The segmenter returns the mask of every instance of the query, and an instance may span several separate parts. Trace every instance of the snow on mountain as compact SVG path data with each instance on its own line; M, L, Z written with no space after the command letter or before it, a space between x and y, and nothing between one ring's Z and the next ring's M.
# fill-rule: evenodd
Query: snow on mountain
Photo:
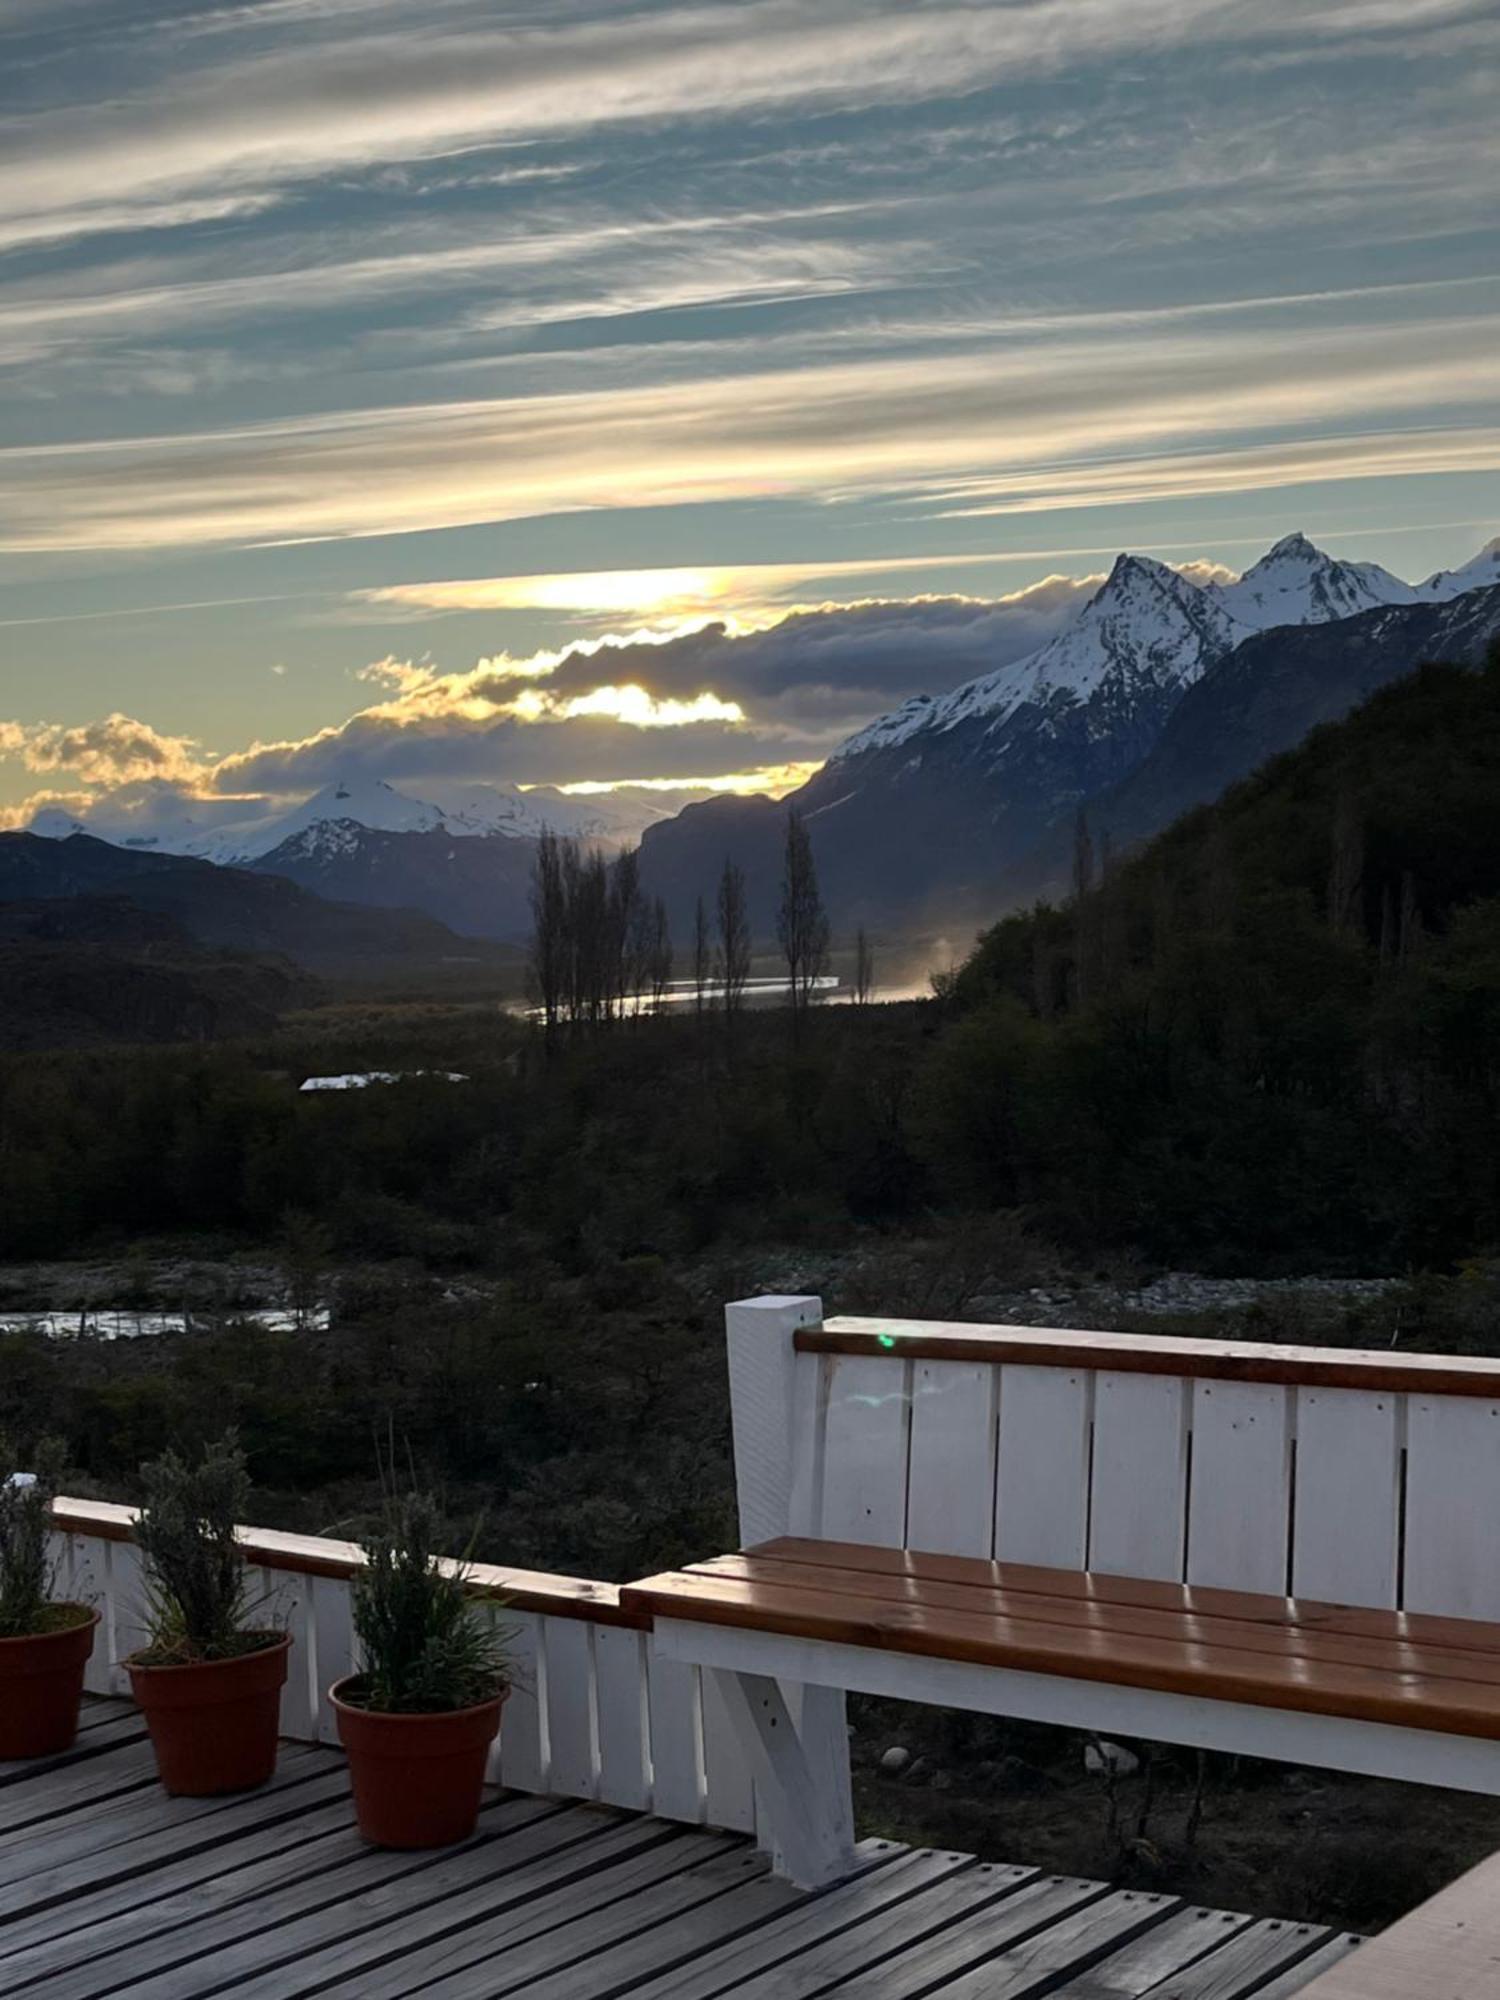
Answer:
M200 801L195 812L177 798L156 806L149 817L101 814L86 821L53 807L35 816L30 831L54 839L85 831L118 846L210 860L221 865L244 866L282 848L304 859L351 853L360 831L396 833L444 832L453 837L536 839L545 828L612 846L635 840L644 825L675 808L641 798L573 797L547 787L528 792L502 785L442 786L434 800L418 799L379 779L353 778L329 784L287 813L235 813L234 802Z
M1342 618L1381 605L1417 602L1417 589L1376 564L1343 562L1327 555L1299 532L1278 541L1270 551L1233 583L1209 586L1235 618L1258 631L1282 625L1304 625Z
M1500 583L1500 537L1495 537L1469 563L1451 571L1439 571L1416 588L1416 597L1422 601L1446 601L1469 591Z
M1120 555L1106 581L1067 628L1033 654L968 683L943 698L919 697L850 738L837 753L840 759L899 744L915 736L941 733L982 717L995 728L1025 705L1052 705L1059 697L1075 705L1090 701L1113 678L1140 690L1185 686L1254 628L1239 621L1210 588L1200 586L1150 557Z
M1376 564L1341 561L1326 554L1299 532L1280 541L1234 582L1200 584L1150 557L1121 555L1103 586L1065 629L1035 653L940 697L919 695L849 738L836 753L835 762L940 734L984 717L992 734L1021 708L1120 700L1192 685L1214 661L1257 631L1338 620L1380 606L1396 606L1450 596L1500 579L1500 539L1467 566L1414 587Z

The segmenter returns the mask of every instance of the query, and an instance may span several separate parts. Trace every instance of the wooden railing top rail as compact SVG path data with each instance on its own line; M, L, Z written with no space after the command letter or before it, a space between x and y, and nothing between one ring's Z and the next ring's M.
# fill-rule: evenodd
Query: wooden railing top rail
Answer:
M514 1609L602 1624L646 1630L651 1621L640 1612L621 1606L619 1587L608 1583L473 1562L465 1567L470 1587L475 1595L501 1598ZM246 1561L266 1569L347 1580L363 1565L363 1554L357 1543L244 1526L237 1531ZM53 1522L59 1531L112 1541L131 1542L138 1510L117 1503L59 1496L53 1504Z
M892 1358L1023 1364L1253 1382L1500 1399L1500 1359L1049 1328L906 1319L837 1316L796 1330L793 1337L797 1351Z

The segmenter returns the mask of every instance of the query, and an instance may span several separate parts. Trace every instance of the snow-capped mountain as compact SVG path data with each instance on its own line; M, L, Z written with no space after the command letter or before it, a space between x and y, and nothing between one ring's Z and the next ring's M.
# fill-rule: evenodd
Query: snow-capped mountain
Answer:
M1500 582L1500 537L1495 537L1469 563L1451 571L1439 571L1416 588L1416 594L1423 601L1446 601L1475 589L1490 587Z
M1073 621L1034 653L938 697L920 696L858 731L789 802L806 816L834 922L944 926L973 914L996 916L1014 899L1051 885L1050 861L1079 809L1110 794L1147 760L1180 703L1257 644L1255 673L1273 672L1277 631L1382 623L1374 671L1388 678L1417 664L1423 647L1446 634L1415 614L1482 588L1500 572L1500 542L1463 568L1412 586L1377 565L1334 559L1296 533L1282 539L1237 580L1204 583L1149 557L1124 555ZM768 930L774 915L785 809L765 800L714 800L643 836L641 876L649 893L663 894L677 920L711 887L727 855L745 871L756 929ZM1358 700L1363 683L1352 663L1329 666L1331 702ZM1240 745L1253 763L1270 752L1271 731ZM1321 656L1336 664L1342 649L1335 637Z
M1237 621L1256 630L1337 620L1383 604L1403 604L1417 601L1418 589L1376 564L1343 561L1328 556L1299 532L1283 538L1235 582L1208 587Z
M1071 703L1090 702L1114 680L1159 690L1183 686L1198 676L1207 661L1224 653L1254 628L1240 622L1212 588L1200 587L1166 565L1146 556L1120 555L1106 581L1072 623L1037 652L937 698L920 696L854 735L837 752L839 762L903 743L918 735L945 733L977 720L993 730L1024 707L1047 707L1061 696Z
M132 850L188 856L234 866L248 865L293 843L300 854L349 852L352 827L382 833L444 833L454 838L507 838L534 841L545 828L609 846L635 841L643 827L672 811L647 795L573 797L548 786L527 791L496 784L436 788L436 798L419 799L379 779L352 777L329 784L289 811L267 811L261 802L200 800L185 803L176 793L125 813L103 810L85 820L52 807L35 815L29 830L44 837L65 838L79 831Z
M1199 678L1207 665L1258 630L1339 619L1382 604L1412 603L1433 586L1414 587L1375 564L1345 562L1328 556L1298 532L1278 541L1258 562L1232 583L1200 584L1152 557L1121 554L1103 585L1071 624L1034 654L939 697L920 696L852 736L836 753L840 762L984 716L992 728L1025 707L1047 706L1060 697L1087 704L1108 690L1185 688Z

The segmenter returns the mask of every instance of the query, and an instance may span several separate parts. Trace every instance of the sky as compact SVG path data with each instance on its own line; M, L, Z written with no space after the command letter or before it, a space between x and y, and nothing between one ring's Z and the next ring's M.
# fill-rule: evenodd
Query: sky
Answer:
M1051 635L1123 548L1239 570L1289 530L1414 579L1463 561L1500 529L1500 4L1495 0L305 0L0 0L0 819L21 824L38 807L235 817L340 779L384 778L421 797L476 783L787 789L874 714L1017 658Z

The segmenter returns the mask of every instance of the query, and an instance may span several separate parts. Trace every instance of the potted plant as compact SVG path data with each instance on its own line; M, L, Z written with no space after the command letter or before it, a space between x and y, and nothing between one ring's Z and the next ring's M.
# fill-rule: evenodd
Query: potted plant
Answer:
M36 1757L66 1751L75 1740L86 1666L93 1646L100 1613L86 1604L52 1599L55 1565L49 1554L51 1508L62 1472L62 1447L55 1439L42 1442L31 1455L31 1469L23 1471L9 1442L0 1435L0 1760Z
M145 1501L136 1528L147 1580L149 1643L125 1659L135 1699L145 1715L163 1786L172 1795L201 1796L251 1790L269 1780L276 1763L281 1688L287 1677L290 1636L251 1619L236 1525L247 1510L249 1486L244 1457L232 1432L207 1446L193 1465L172 1450L142 1468Z
M467 1594L465 1565L439 1561L437 1509L426 1495L390 1495L379 1530L365 1542L363 1567L352 1580L353 1624L364 1668L339 1682L329 1691L349 1763L360 1834L373 1845L406 1849L445 1846L472 1834L481 1802L486 1763L510 1686L504 1634Z

